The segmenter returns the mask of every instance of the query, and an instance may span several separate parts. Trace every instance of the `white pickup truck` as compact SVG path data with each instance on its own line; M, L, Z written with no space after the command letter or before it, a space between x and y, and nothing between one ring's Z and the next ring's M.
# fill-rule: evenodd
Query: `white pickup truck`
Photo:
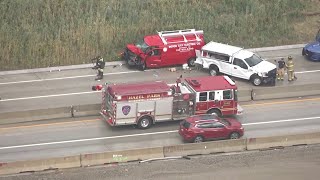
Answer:
M211 41L202 47L201 51L197 50L196 53L197 58L195 62L196 64L200 64L204 69L209 69L209 73L213 76L217 75L221 73L239 78L245 79L251 81L253 85L258 86L262 84L262 83L275 85L276 75L276 65L264 60L260 57L252 52L239 47L219 43Z

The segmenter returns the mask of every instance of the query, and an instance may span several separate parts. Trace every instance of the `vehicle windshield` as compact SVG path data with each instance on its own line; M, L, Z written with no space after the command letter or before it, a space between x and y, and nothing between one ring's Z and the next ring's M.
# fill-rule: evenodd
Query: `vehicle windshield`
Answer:
M263 61L260 57L254 54L252 54L254 55L250 57L245 59L245 60L250 67L252 67L258 64Z
M225 125L228 126L232 125L231 124L230 122L225 119L220 119L220 122Z
M149 47L142 38L141 40L139 40L136 44L135 42L135 46L142 50L145 54L146 52L146 51Z

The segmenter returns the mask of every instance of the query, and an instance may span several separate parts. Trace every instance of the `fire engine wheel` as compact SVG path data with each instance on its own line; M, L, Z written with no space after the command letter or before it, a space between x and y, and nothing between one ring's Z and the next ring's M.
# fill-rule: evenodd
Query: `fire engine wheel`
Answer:
M251 80L253 85L257 86L261 85L262 81L262 79L257 75L256 75L252 77Z
M239 139L240 137L239 133L235 132L234 132L230 134L229 138L232 139Z
M208 111L207 114L210 114L215 115L219 117L221 116L221 112L220 111L215 109L212 109Z
M204 138L201 136L199 135L195 137L194 142L195 143L200 143L204 141Z
M141 129L146 129L150 127L152 123L152 119L151 118L147 116L142 116L144 117L141 117L138 123L138 127Z
M190 67L194 67L195 65L195 60L197 59L193 58L190 58L188 61L188 66Z

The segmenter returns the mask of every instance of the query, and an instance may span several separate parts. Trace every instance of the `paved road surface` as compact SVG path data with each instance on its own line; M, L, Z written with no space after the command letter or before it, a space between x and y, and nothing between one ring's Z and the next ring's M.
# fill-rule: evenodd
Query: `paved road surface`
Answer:
M92 167L80 168L42 172L31 174L27 174L13 175L4 177L0 177L1 180L65 180L103 180L107 179L118 180L139 180L143 179L158 180L192 180L196 179L225 180L301 180L305 179L312 180L318 180L320 175L320 145L313 145L311 146L306 146L290 147L283 149L264 151L254 151L245 153L235 154L215 155L197 156L193 157L189 160L185 159L157 161L145 163L131 163L119 165L109 165Z
M4 126L0 128L0 161L9 161L71 155L75 154L127 149L158 146L181 144L183 143L177 132L178 122L160 123L147 130L143 130L135 129L131 126L120 127L112 128L103 121L96 118L89 118L87 119L63 119L62 121L48 124L31 124L19 127L15 126L9 127ZM245 111L244 115L238 117L238 120L243 123L245 130L245 137L253 137L270 136L299 133L316 132L320 131L320 96L316 97L312 97L292 99L274 100L256 102L244 103L242 105Z
M91 91L91 86L101 82L94 81L95 71L89 68L90 69L82 69L51 72L31 73L27 74L7 75L0 76L0 96L3 100L0 100L0 112L7 112L46 108L59 107L63 107L72 105L100 103L101 99L100 93L94 92ZM184 77L208 75L207 71L186 71L180 70L177 72L169 72L166 68L149 70L145 72L137 71L133 69L130 70L124 66L118 67L107 67L105 70L105 78L103 82L109 82L113 83L146 81L163 80L172 84L181 73ZM297 76L299 77L298 81L290 84L286 81L278 83L277 86L287 86L293 84L303 84L317 82L320 75L320 63L312 62L308 61L301 56L301 49L292 49L288 50L282 50L263 52L258 53L264 57L269 58L269 61L273 62L273 59L285 56L289 54L293 55L296 65ZM239 89L246 89L252 87L251 83L244 80L236 79Z

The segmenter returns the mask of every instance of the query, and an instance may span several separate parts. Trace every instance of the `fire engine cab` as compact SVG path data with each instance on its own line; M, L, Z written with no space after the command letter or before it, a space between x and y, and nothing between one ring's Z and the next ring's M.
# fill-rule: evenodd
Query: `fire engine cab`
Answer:
M122 54L124 59L129 66L138 66L141 70L145 70L147 68L153 68L176 65L181 65L186 63L190 66L194 66L194 64L196 57L195 50L200 50L203 45L205 44L202 30L188 29L183 30L167 31L161 31L154 35L147 35L141 40L134 44L128 44L126 48Z
M176 85L170 85L162 81L125 84L110 84L103 88L103 100L100 113L103 119L107 121L111 126L128 125L133 124L142 129L148 128L155 123L164 121L181 120L192 115L199 114L215 114L219 116L242 114L242 108L238 105L237 90L237 85L227 76L206 76L204 77L199 77L185 78L183 82L178 78Z

